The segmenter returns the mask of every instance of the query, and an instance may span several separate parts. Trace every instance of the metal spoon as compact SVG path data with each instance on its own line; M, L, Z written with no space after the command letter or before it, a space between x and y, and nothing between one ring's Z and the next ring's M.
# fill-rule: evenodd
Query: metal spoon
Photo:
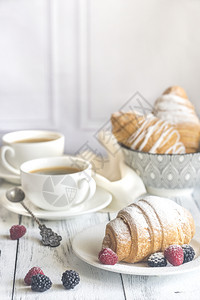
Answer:
M42 237L42 241L43 245L47 246L56 247L60 245L60 241L62 240L62 237L56 233L53 232L51 228L48 228L38 220L38 219L30 210L24 203L23 201L25 197L25 193L24 192L21 188L15 187L13 187L6 192L6 196L8 200L14 203L18 203L18 202L24 207L37 223L40 230L40 234Z

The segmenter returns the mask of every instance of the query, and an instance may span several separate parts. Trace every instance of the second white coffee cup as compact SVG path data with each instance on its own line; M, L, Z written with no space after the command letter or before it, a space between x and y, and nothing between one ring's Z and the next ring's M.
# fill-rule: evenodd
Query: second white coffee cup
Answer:
M61 156L57 157L41 158L25 162L21 166L21 181L22 187L26 195L33 204L43 209L55 211L66 210L73 206L81 204L86 200L90 199L94 194L96 190L96 183L92 176L92 166L88 161L72 156Z

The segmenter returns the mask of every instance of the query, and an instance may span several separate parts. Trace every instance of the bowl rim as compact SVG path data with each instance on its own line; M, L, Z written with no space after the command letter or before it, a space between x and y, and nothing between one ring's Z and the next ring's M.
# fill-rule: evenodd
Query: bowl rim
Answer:
M131 151L134 152L144 154L155 156L171 156L169 157L176 156L191 156L200 155L200 152L188 153L181 153L183 154L179 153L175 154L169 153L154 153L141 151L130 148L127 146L119 142L118 143L121 147Z

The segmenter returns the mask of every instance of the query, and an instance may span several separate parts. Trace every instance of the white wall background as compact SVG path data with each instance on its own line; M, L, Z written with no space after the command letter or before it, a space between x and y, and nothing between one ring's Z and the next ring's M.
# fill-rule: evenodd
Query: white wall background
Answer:
M199 113L200 111L200 36L199 32L200 24L200 0L0 0L0 134L13 130L33 128L46 128L62 131L66 136L66 152L76 152L87 140L92 147L99 147L94 137L97 130L109 120L110 114L121 107L132 94L139 92L133 100L137 102L137 98L144 103L142 96L151 103L170 85L177 84L184 87Z

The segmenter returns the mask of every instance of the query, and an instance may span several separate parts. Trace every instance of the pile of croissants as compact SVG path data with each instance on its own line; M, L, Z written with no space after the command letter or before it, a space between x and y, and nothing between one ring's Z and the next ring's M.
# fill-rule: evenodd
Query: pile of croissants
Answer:
M113 113L111 117L112 127L112 131L118 142L129 148L139 151L162 154L172 154L191 153L198 152L200 137L200 121L191 102L189 100L184 89L179 86L173 86L164 91L164 92L155 102L152 113L144 115L141 114L136 111L122 112Z

